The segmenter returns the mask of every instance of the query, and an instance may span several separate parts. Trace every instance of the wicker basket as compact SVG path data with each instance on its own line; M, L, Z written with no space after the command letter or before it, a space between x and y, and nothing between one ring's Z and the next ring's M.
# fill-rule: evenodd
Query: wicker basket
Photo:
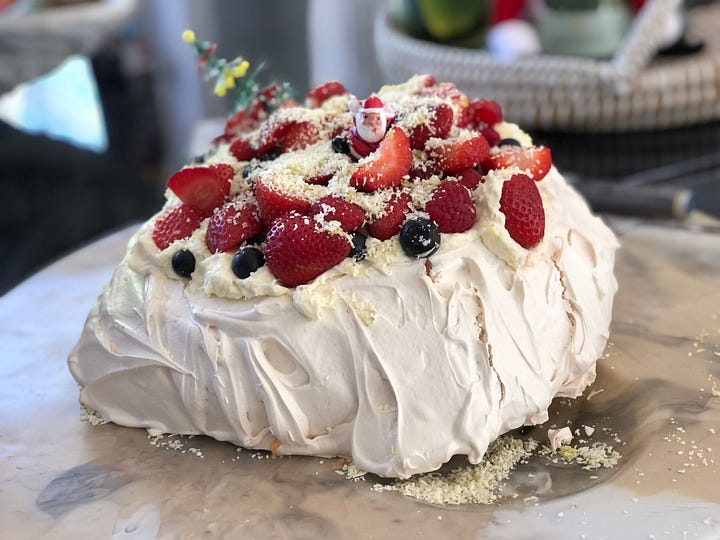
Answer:
M511 62L504 61L484 52L437 44L409 37L391 26L383 13L375 22L375 46L379 62L389 79L399 81L417 73L432 73L437 79L453 81L470 96L496 100L504 107L506 117L529 128L603 132L656 129L693 124L720 119L720 1L692 9L689 19L691 33L704 40L705 46L701 52L682 58L653 59L658 48L659 30L669 13L678 6L680 0L651 0L639 14L623 44L613 58L607 61L571 56L547 55L521 58Z

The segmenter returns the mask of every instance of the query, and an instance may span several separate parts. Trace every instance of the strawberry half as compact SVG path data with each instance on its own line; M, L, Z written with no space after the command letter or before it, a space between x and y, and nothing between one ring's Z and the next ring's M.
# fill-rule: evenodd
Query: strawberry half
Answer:
M427 140L432 137L441 138L445 138L451 129L453 121L453 111L451 107L444 103L429 106L430 115L427 123L413 127L408 137L412 149L423 149Z
M267 228L272 224L274 220L283 215L295 211L302 214L310 213L311 203L306 200L284 194L272 186L261 178L258 179L255 186L255 194L260 211L261 221Z
M315 108L319 107L328 99L333 96L346 94L348 93L344 86L339 81L330 81L316 87L308 92L306 95L307 104L309 108Z
M445 181L433 190L432 198L426 203L425 210L437 225L440 232L445 233L459 233L470 229L476 221L476 212L475 205L469 190L459 182Z
M350 185L361 191L371 191L398 186L401 182L403 176L407 174L413 161L409 141L403 130L396 126L392 126L388 131L377 150L361 161L359 167L352 175L349 181Z
M277 120L276 117L271 117L260 129L259 137L257 142L257 146L255 149L258 155L264 154L279 146L281 142L291 125L291 122L281 121Z
M168 182L168 188L174 192L181 201L202 211L206 216L211 214L214 209L223 203L230 190L230 183L233 173L233 168L225 164L207 167L194 167L182 169L173 174Z
M292 213L276 219L267 236L264 254L269 269L282 285L290 288L307 283L344 260L350 252L351 245L346 236L341 234L334 234L321 229L319 224L311 217Z
M311 122L307 121L292 123L287 129L280 144L281 152L285 153L291 151L301 150L314 143L319 140L319 131L317 126Z
M199 226L204 217L204 213L200 210L192 206L185 204L181 204L168 212L160 216L155 223L152 234L152 238L155 244L160 250L164 250L177 240L183 239L189 237Z
M366 215L363 208L340 197L328 195L321 198L311 207L310 214L314 216L324 212L324 221L327 222L334 220L339 221L342 229L346 232L354 231L362 226L366 219Z
M483 136L478 134L470 138L462 140L455 139L440 141L436 144L432 144L426 151L429 158L437 163L440 168L447 173L454 174L479 165L488 157L490 150L488 143Z
M517 146L503 146L491 153L483 163L483 168L486 170L508 168L512 166L517 166L526 174L536 181L542 180L548 173L552 165L551 151L548 147L540 146L521 147Z
M412 199L408 193L400 192L393 195L385 206L383 214L367 225L369 235L380 240L386 240L399 233L402 226L405 221L406 215L410 210L409 206Z
M486 127L490 127L503 120L502 110L500 106L497 102L489 100L472 100L464 110L458 123L459 127L466 127L480 131Z
M476 170L472 168L457 172L456 175L458 182L466 187L471 191L475 190L479 184L484 182L482 175Z
M231 144L228 151L239 161L248 161L258 156L257 150L253 149L248 139L244 137L237 137Z
M206 235L206 244L211 253L225 252L236 249L247 239L262 232L264 229L260 221L258 209L254 204L239 205L234 202L229 202L212 215L208 224Z
M545 217L543 203L536 184L529 176L522 174L515 174L508 180L504 182L500 202L500 210L505 216L505 227L513 240L523 247L528 249L534 247L543 239L545 226Z

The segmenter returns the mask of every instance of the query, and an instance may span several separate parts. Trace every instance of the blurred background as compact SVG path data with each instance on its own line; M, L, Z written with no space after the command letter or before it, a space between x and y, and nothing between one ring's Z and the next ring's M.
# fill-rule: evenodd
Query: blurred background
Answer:
M506 119L523 125L538 143L551 146L555 164L572 178L669 192L666 203L678 189L691 189L710 214L720 198L718 164L720 157L720 71L720 3L716 1L626 0L266 0L262 3L241 0L0 0L0 186L5 197L0 214L0 241L4 257L0 269L0 295L51 261L113 230L148 218L162 206L166 179L222 131L224 117L231 112L232 100L218 98L199 72L194 50L179 38L188 27L201 39L218 43L217 56L231 59L240 54L254 64L264 61L268 78L289 82L300 100L315 85L335 78L362 99L387 82L400 82L414 73L432 73L440 80L452 80L471 97L493 99L502 104ZM661 205L636 211L657 217L682 219L684 210ZM593 200L598 210L632 213L634 207L608 208Z

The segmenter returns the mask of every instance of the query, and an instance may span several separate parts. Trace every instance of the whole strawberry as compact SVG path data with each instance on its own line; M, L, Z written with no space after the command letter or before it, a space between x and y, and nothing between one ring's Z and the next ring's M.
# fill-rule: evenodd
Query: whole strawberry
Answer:
M369 223L367 227L369 235L380 240L386 240L399 233L402 226L406 219L406 214L410 212L410 206L412 199L408 193L402 192L394 193L385 206L382 214Z
M164 250L177 240L183 239L189 237L198 228L200 223L204 218L204 213L199 209L186 204L182 204L173 208L166 213L160 216L155 223L151 238L159 249Z
M474 202L469 190L463 185L458 182L450 181L444 181L434 190L431 199L426 203L425 210L437 225L440 232L445 233L459 233L470 229L476 221L476 211Z
M257 206L253 204L239 204L235 202L228 202L212 215L208 224L206 235L206 244L211 253L225 252L237 249L247 239L264 231L261 223Z
M529 249L540 243L544 236L545 218L543 203L535 181L524 174L515 174L503 184L502 192L500 200L500 210L505 216L505 227L513 240L523 247Z
M346 235L332 233L322 229L313 218L293 212L275 220L267 236L265 248L265 257L268 268L281 284L287 287L293 287L307 283L344 260L350 252L351 245Z

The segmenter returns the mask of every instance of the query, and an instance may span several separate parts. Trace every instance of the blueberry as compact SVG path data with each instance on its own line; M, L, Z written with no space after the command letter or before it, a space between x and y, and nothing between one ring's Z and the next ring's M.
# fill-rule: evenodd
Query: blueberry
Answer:
M205 155L203 154L202 154L195 156L192 160L194 164L201 164L205 162Z
M265 264L265 259L263 253L257 248L248 246L240 249L233 258L231 267L234 274L239 278L244 279L248 277L254 272Z
M274 147L266 152L260 156L258 157L262 161L271 161L275 159L281 155L281 149L278 147Z
M411 257L420 258L428 257L435 253L439 247L441 240L440 233L436 224L431 220L424 218L416 218L407 221L402 228L399 238L402 247L406 254Z
M348 256L349 257L354 257L356 261L362 261L365 257L366 241L366 237L358 231L354 231L352 238L352 248Z
M172 258L172 267L176 274L182 277L189 278L195 269L196 263L195 258L191 251L184 249L175 253Z
M501 140L498 144L498 146L502 147L503 146L515 146L519 147L521 146L520 142L515 139L511 138L506 138Z

